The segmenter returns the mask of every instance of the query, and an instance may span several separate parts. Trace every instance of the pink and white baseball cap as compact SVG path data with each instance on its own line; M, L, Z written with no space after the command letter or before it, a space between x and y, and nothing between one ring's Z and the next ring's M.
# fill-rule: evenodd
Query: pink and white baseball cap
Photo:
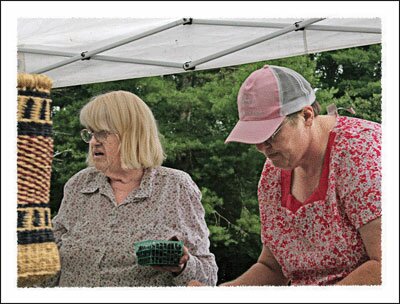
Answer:
M243 83L239 91L237 100L239 116L239 120L224 143L233 142L240 142L250 144L255 144L264 142L270 137L283 121L286 116L301 110L304 106L311 105L315 100L315 93L308 81L302 76L296 72L288 68L269 65L265 65L264 67L251 73L249 77Z

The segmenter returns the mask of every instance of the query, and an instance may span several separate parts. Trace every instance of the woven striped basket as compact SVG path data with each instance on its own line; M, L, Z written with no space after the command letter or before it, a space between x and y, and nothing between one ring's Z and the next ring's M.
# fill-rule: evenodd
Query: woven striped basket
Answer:
M60 269L60 262L58 250L54 240L51 222L51 213L49 205L50 181L53 149L50 90L53 82L47 76L41 75L18 74L18 100L17 125L18 129L17 150L17 175L18 179L17 208L18 219L17 223L18 255L17 261L18 269L18 287L28 287L37 284L57 274Z

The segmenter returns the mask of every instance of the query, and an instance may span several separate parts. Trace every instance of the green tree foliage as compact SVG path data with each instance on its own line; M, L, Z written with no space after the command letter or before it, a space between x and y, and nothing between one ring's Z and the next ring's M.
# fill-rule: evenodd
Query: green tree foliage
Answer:
M202 191L202 201L206 214L206 221L210 231L211 251L215 254L219 268L219 283L235 278L246 270L256 261L261 250L260 225L257 197L257 185L265 159L253 146L235 143L225 144L224 140L238 120L236 97L241 84L250 73L266 64L265 62L251 64L205 71L195 71L181 74L94 84L53 90L53 111L55 151L51 189L51 207L54 215L57 211L63 194L63 185L73 174L85 167L87 145L80 139L79 110L92 97L102 93L114 90L125 90L137 94L150 106L158 123L167 157L163 165L187 171ZM316 94L323 108L332 103L336 103L338 107L354 106L357 116L380 122L380 103L381 99L380 82L380 46L371 46L306 56L301 56L269 61L268 64L285 66L300 72L317 90Z
M347 112L338 112L349 116L353 116L381 123L381 66L382 62L381 57L381 44L373 45L330 52L326 52L315 55L315 59L317 63L316 73L320 78L320 87L325 95L326 90L332 93L331 98L338 108L347 108L352 107L356 113L354 116ZM324 105L327 105L328 101L326 99Z
M63 196L63 187L65 183L73 174L86 167L85 161L87 144L80 139L79 113L80 109L88 100L90 96L88 91L79 86L66 89L56 89L52 90L53 109L52 113L53 119L54 154L52 168L50 196L50 204L53 215L57 212Z

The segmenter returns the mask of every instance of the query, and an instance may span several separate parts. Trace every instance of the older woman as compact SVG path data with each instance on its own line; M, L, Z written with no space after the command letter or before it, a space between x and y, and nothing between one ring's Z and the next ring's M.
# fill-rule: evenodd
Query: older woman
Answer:
M129 92L115 91L96 97L83 107L80 114L80 121L85 128L81 133L83 140L89 144L88 162L89 167L75 174L65 185L63 200L57 215L53 219L54 233L61 257L61 271L57 282L57 286L168 286L185 285L191 280L198 280L207 285L215 285L217 269L214 256L209 250L208 230L204 218L204 210L201 203L201 194L198 188L187 173L177 170L161 166L164 156L153 114L146 104L137 96ZM168 240L176 238L184 242L184 250L178 266L160 266L152 267L138 265L134 252L134 243L143 240Z
M261 220L263 249L256 264L235 280L222 284L227 286L246 285L381 285L381 128L379 124L355 118L327 115L318 115L319 107L310 84L299 73L287 68L267 65L251 74L241 86L238 96L239 121L226 140L254 144L259 151L265 155L266 160L259 184L258 193ZM202 285L191 281L190 285Z

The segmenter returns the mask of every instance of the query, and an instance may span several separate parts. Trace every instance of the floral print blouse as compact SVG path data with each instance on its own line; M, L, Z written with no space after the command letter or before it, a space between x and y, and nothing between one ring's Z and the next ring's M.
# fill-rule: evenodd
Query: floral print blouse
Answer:
M258 192L262 227L262 241L271 251L282 268L284 275L290 280L292 285L325 285L334 284L369 259L358 229L367 223L381 216L381 128L379 124L355 118L338 117L335 127L331 131L319 185L309 199L301 203L290 195L290 180L291 172L277 168L267 159L260 179Z
M190 280L197 280L211 286L215 285L217 280L217 267L214 256L209 250L209 232L204 219L204 211L201 201L201 192L188 174L182 171L164 167L158 167L153 169L146 169L140 187L132 191L120 206L116 203L112 189L106 176L94 168L87 168L74 175L65 185L63 200L58 213L53 220L54 235L58 246L61 260L61 270L56 285L74 287L151 286L186 286ZM134 243L143 240L168 240L175 236L183 242L191 254L185 268L179 275L155 270L151 267L138 265L134 251Z

